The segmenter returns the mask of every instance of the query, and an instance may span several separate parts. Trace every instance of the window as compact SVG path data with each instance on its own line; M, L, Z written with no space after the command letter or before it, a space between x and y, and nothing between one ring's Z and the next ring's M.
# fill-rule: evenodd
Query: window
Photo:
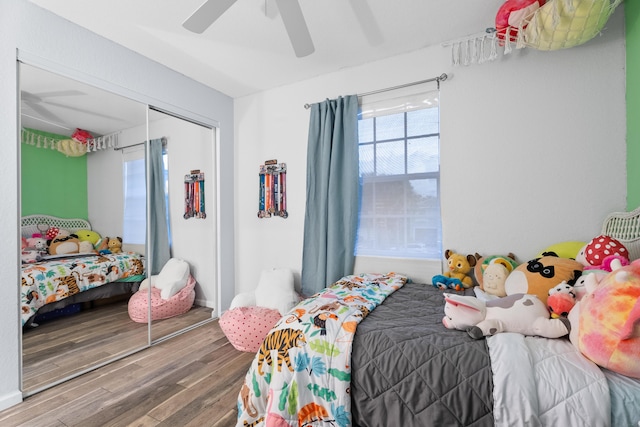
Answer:
M439 117L438 92L430 92L368 105L363 102L359 123L359 149L360 161L359 168L362 190L356 250L356 256L387 256L411 258L440 259L442 255L439 192Z
M123 240L131 244L144 245L146 233L146 173L144 153L145 153L144 146L131 149L125 149L123 152L123 173L124 197ZM168 182L168 157L166 151L163 151L163 157L165 198L167 225L169 228L169 205Z

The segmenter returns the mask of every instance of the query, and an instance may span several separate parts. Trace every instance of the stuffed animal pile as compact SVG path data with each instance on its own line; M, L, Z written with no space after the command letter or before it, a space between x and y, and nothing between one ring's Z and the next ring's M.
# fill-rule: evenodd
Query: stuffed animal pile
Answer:
M107 237L103 239L100 234L92 230L80 229L72 233L67 230L61 229L57 227L50 227L41 233L34 233L32 237L22 238L21 255L22 263L31 263L41 261L45 255L87 254L94 253L118 253L122 251L122 237L109 238Z
M447 250L445 254L450 270L433 278L433 285L442 289L462 290L471 286L468 274L475 265L474 274L478 286L474 289L477 297L455 294L450 291L444 294L445 302L443 324L446 328L464 330L476 339L502 332L514 332L551 338L557 338L567 335L580 352L599 366L630 377L640 378L640 259L630 262L628 249L616 239L600 235L578 248L578 242L571 242L571 253L575 258L559 256L555 251L543 251L540 256L518 265L513 255L482 257L478 254L465 256Z

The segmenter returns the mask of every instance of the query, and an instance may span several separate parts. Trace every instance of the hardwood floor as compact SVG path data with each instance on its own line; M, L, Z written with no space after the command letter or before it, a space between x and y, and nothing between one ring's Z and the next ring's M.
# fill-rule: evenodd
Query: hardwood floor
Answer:
M0 426L58 427L69 426L168 426L175 427L234 426L237 417L236 400L246 373L255 355L235 350L226 338L215 320L115 362L27 398L22 403L0 413Z
M99 300L91 309L84 309L78 313L54 319L43 323L36 328L23 330L23 391L30 394L55 381L86 370L92 366L98 365L146 346L149 338L147 324L133 322L129 317L127 307L127 296L110 300ZM188 312L179 316L152 322L152 339L155 340L211 318L211 309L206 307L194 307Z

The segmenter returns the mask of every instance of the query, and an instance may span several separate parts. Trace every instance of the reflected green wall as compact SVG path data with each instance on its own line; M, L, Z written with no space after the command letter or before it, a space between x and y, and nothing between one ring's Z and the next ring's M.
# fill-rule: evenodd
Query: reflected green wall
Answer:
M625 12L626 38L626 77L627 90L626 94L627 110L627 207L629 211L640 206L640 0L628 0L624 2Z
M68 218L79 218L88 219L87 170L86 156L76 157L68 157L56 150L41 148L27 144L21 143L21 196L22 200L21 215L40 214L45 214ZM58 139L68 137L37 131L33 132Z

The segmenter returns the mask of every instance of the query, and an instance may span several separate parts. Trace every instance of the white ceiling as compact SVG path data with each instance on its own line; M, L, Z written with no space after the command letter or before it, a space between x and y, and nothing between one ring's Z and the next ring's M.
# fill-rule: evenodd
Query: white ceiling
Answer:
M274 0L238 0L202 34L191 33L182 27L183 23L205 0L118 0L98 1L76 0L30 0L50 11L235 98L353 66L396 55L483 31L494 24L496 12L504 0L298 0L315 46L315 53L303 58L295 57Z
M494 25L495 15L503 0L298 0L315 46L315 52L303 58L296 58L274 0L238 0L202 34L195 34L183 28L182 24L205 0L118 0L98 1L76 0L29 0L37 5L234 98L240 97L350 67L404 53L484 31ZM144 118L138 123L140 104L31 68L21 78L21 89L31 94L32 102L22 102L22 125L69 136L77 126L100 135L144 123ZM46 108L49 114L42 115L42 108Z

